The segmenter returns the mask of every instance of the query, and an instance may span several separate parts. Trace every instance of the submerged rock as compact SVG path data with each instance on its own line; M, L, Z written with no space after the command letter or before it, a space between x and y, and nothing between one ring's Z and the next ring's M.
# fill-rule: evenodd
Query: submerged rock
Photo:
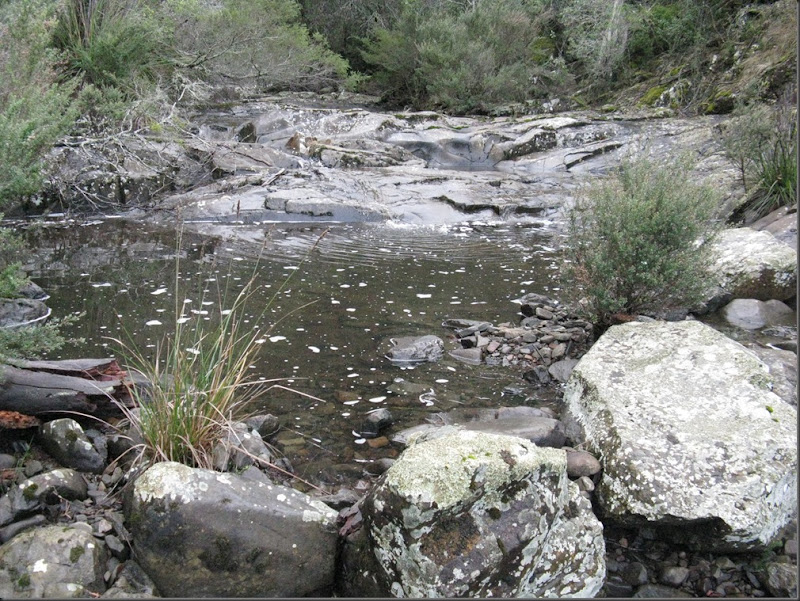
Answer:
M586 440L587 448L601 458L603 473L595 496L607 516L634 528L646 523L670 539L702 549L741 551L763 549L791 519L797 505L797 411L772 392L770 371L753 353L709 327L695 321L676 322L632 322L610 328L575 367L564 394L568 433L573 440Z
M564 451L540 448L520 438L474 432L457 432L415 444L403 453L365 498L361 508L367 537L345 546L348 594L405 597L499 597L594 596L601 588L605 574L604 544L601 525L592 512L590 504L567 477Z
M400 338L394 341L395 345L387 354L387 357L391 362L399 364L408 364L428 362L436 362L443 356L444 350L444 343L441 338L433 335L427 335L420 337L410 337Z
M137 560L165 596L270 597L281 596L296 597L328 594L333 586L337 538L335 523L337 513L326 505L290 488L247 480L236 475L191 468L175 463L168 462L154 465L136 480L126 512Z

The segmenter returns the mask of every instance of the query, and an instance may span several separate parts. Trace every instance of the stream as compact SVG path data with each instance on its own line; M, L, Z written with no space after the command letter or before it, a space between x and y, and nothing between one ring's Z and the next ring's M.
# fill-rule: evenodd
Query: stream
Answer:
M36 251L27 266L32 277L51 295L47 302L56 315L82 315L64 334L84 341L66 346L57 358L125 356L118 340L149 353L175 329L177 304L192 319L214 320L251 276L257 293L247 302L246 319L263 330L263 348L252 368L254 379L281 379L280 384L319 400L275 388L261 396L254 411L273 413L280 418L279 447L302 478L330 483L359 476L359 469L337 464L367 462L398 454L394 445L372 448L359 433L367 412L386 406L395 420L387 434L425 422L432 414L460 407L494 407L523 404L554 405L554 391L528 391L520 370L490 365L470 366L446 355L440 362L400 368L384 358L393 338L434 334L444 339L447 351L458 347L442 321L455 318L517 323L519 316L511 300L529 292L558 293L558 263L552 239L556 234L538 220L469 222L423 226L398 223L284 223L277 227L261 227L262 243L231 241L185 232L179 244L175 229L155 227L126 220L112 219L46 226L34 233Z
M557 410L556 388L534 389L524 381L521 368L465 364L446 354L440 361L409 367L394 366L385 357L395 338L434 334L444 340L446 352L459 346L442 321L457 318L518 325L521 316L512 300L531 292L561 300L558 249L564 241L561 212L579 186L606 172L624 153L647 147L655 158L671 156L675 148L691 148L699 154L698 175L729 187L737 182L714 142L714 120L617 119L595 114L455 118L428 112L385 114L374 108L327 106L295 96L269 99L196 115L193 138L178 146L149 141L153 161L122 179L127 197L144 188L165 155L182 157L169 166L171 177L193 185L159 196L155 205L88 220L54 216L28 233L33 250L23 267L50 296L48 303L56 316L81 315L64 333L83 340L65 346L59 358L115 356L125 360L119 340L151 354L172 333L180 316L213 321L251 277L257 292L248 300L246 324L260 328L262 349L252 369L254 379L274 380L292 391L274 388L261 396L253 411L273 413L282 423L276 442L298 474L309 480L329 484L361 478L363 463L397 455L401 449L393 444L377 445L360 434L367 413L385 407L393 414L387 436L454 408L544 405ZM82 193L102 188L88 183Z

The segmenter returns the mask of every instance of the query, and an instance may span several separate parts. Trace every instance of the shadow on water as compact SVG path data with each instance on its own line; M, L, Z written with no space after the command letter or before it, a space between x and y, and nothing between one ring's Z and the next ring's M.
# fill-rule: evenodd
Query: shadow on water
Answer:
M110 337L133 341L141 349L152 349L174 330L177 305L192 319L212 321L252 276L259 289L249 302L246 320L264 331L263 350L252 367L254 378L287 378L285 384L322 400L318 401L281 391L269 392L254 409L279 415L283 431L278 438L299 475L332 484L359 476L361 463L398 455L393 444L374 448L359 435L369 411L386 406L395 420L386 435L423 422L432 414L460 407L493 407L523 404L553 405L554 398L538 398L513 368L465 365L446 355L441 361L408 368L393 366L385 357L393 337L433 334L444 339L447 351L457 347L443 321L450 318L486 320L497 324L519 320L512 299L529 292L557 295L556 261L551 235L532 223L469 223L429 226L391 224L313 223L242 225L234 240L186 232L178 253L176 232L119 219L41 228L29 233L34 250L24 268L49 293L54 315L86 314L65 333L86 340L63 349L61 358L120 355ZM263 309L276 292L277 297L260 324Z

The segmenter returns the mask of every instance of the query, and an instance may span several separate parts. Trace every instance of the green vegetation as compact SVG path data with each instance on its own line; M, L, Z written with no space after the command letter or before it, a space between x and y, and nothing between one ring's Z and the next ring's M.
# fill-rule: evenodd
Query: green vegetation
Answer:
M723 141L727 155L738 166L747 197L746 201L737 210L734 217L750 223L781 206L790 206L797 203L797 110L788 97L783 97L775 107L758 104L738 107L732 120L726 123L722 131Z
M708 287L709 247L717 227L713 221L718 204L712 189L689 183L687 175L691 167L686 159L658 166L644 157L624 162L613 178L594 184L578 199L570 215L567 278L586 299L581 303L600 330L613 324L617 314L635 314L689 306L700 300Z

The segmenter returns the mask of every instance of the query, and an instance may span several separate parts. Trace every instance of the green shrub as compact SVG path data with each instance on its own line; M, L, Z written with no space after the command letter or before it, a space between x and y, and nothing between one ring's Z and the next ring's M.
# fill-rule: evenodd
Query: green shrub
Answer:
M64 70L67 75L76 77L99 88L114 87L133 93L133 82L140 78L155 79L157 69L168 64L167 31L144 0L68 0L61 11L52 38L54 47L62 52Z
M375 68L374 80L384 92L384 97L395 104L418 106L432 105L454 112L486 111L493 105L520 101L539 96L555 88L563 77L563 64L559 59L551 28L553 13L546 1L525 2L521 0L477 0L473 2L455 2L407 3L393 27L375 29L371 38L365 41L364 60Z
M689 162L685 159L657 166L646 157L624 162L613 178L592 185L578 199L569 216L569 236L567 278L586 298L585 307L597 326L603 329L612 323L614 314L633 314L659 311L677 307L692 307L708 288L708 249L717 227L713 221L717 208L717 200L711 189L689 182Z
M74 87L68 83L59 83L53 67L57 56L48 46L49 3L33 0L29 2L13 2L0 6L0 117L0 211L37 192L41 186L42 157L67 130L74 121L75 113L70 94Z

